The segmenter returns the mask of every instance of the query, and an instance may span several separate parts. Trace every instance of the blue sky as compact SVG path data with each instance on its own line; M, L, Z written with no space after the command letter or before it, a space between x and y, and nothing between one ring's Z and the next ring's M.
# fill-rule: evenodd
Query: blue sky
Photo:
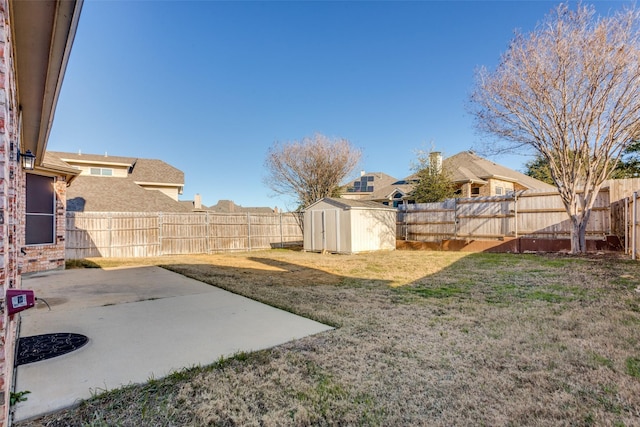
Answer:
M275 141L288 142L318 133L347 139L364 152L358 171L380 171L401 179L410 174L416 150L434 147L448 156L467 149L482 150L482 137L475 132L472 118L465 112L477 66L494 67L517 29L528 33L558 2L545 1L363 1L341 2L320 1L248 2L192 1L85 1L48 144L48 150L162 159L185 172L184 201L199 193L205 205L213 205L220 199L230 199L243 206L294 207L290 199L274 195L263 182L266 151ZM491 157L509 167L522 171L527 156ZM604 15L627 2L596 1L597 11Z

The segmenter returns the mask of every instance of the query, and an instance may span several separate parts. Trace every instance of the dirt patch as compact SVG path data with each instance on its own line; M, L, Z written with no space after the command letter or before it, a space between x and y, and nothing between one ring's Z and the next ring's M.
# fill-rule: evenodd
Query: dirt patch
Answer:
M249 253L144 260L203 281L339 327L338 329L254 354L241 354L208 367L192 369L140 386L134 386L100 396L72 410L60 412L25 425L379 425L636 425L640 415L640 335L640 295L636 290L640 281L640 264L620 258L401 251L353 255L331 255L275 250ZM91 260L102 265L122 264L123 260Z

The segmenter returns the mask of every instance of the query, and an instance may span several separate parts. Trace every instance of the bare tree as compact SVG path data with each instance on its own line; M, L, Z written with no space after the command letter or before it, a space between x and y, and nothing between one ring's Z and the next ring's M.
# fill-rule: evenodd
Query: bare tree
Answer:
M548 162L552 179L557 187L572 224L571 252L586 252L586 227L597 195L604 181L609 178L626 147L640 136L640 58L639 13L632 7L605 17L596 17L594 7L580 4L573 10L565 3L558 6L528 35L517 34L495 70L479 69L476 75L476 87L471 97L472 111L479 129L497 138L511 148L532 148Z
M301 140L287 143L276 143L269 149L265 164L268 174L264 181L272 190L279 194L295 196L299 209L303 208L324 197L338 196L341 182L352 172L359 162L361 157L361 151L351 145L348 140L340 138L332 139L320 134L316 134L312 137L306 137Z

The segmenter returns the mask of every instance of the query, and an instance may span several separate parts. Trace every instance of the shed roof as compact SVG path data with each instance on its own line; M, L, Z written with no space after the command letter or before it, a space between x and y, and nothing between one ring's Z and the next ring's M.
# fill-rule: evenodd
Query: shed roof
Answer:
M384 210L395 211L396 209L392 207L386 206L376 202L363 200L359 200L340 198L331 198L327 197L319 200L306 208L305 207L305 211L312 209L315 206L323 202L327 203L336 207L341 208L346 210L353 209L359 209Z

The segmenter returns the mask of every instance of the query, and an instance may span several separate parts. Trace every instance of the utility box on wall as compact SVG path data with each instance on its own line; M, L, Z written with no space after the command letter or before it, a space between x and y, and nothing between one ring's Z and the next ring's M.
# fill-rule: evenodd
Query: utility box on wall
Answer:
M338 253L349 254L382 250L394 250L396 246L396 209L375 202L336 198L324 198L304 209L303 230L305 251Z

